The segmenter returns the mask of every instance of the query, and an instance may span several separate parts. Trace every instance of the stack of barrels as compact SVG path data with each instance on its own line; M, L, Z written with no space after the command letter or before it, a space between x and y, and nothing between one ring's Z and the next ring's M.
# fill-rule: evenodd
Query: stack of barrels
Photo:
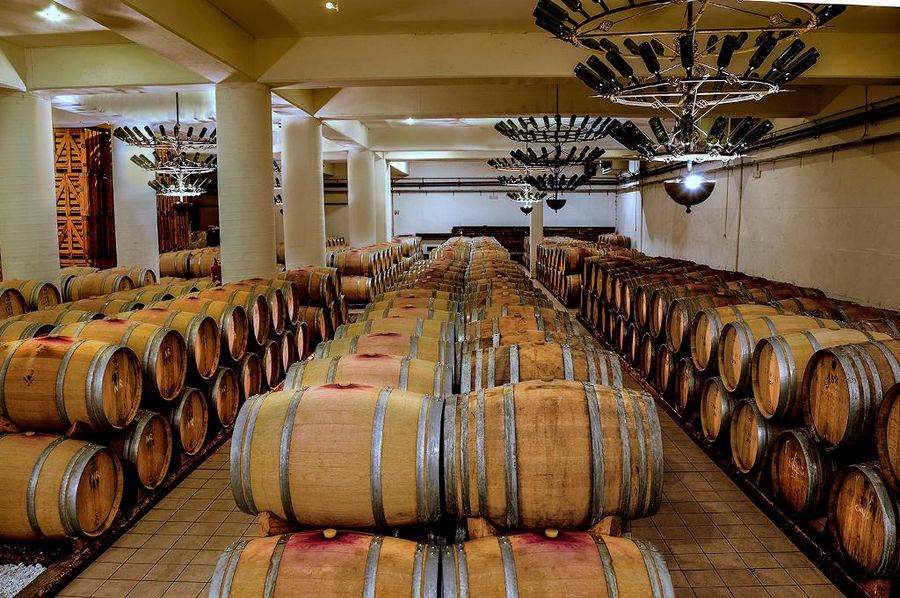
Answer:
M205 247L204 248L167 252L160 255L160 276L165 277L192 278L202 278L211 276L213 263L220 259L220 247Z
M300 315L300 288L290 280L248 280L215 288L203 281L165 281L19 315L0 321L0 411L5 434L0 439L0 451L4 480L0 496L0 537L11 541L101 536L122 513L128 513L168 480L173 471L190 466L209 443L232 429L242 400L281 385L285 372L308 353L308 333ZM65 273L78 277L121 275L146 282L137 272ZM31 288L8 280L9 288ZM109 307L110 313L91 311L101 306ZM86 283L76 288L94 288Z
M896 532L900 509L900 400L900 313L829 298L820 291L664 257L651 257L628 249L586 259L583 274L586 286L579 315L626 358L672 405L676 413L717 455L769 497L801 527L820 540L823 548L866 577L891 578L900 573L900 552Z
M546 237L537 248L536 278L542 283L567 307L577 307L582 291L582 272L585 259L602 254L601 250L596 243L587 242L565 237Z
M351 305L363 305L372 301L376 295L390 287L417 261L421 259L421 239L417 237L400 237L391 242L353 249L343 248L326 251L326 263L338 270L341 276L340 291Z
M240 411L231 452L232 490L238 507L267 521L284 520L273 536L237 542L224 551L214 572L210 596L290 592L305 595L336 595L343 591L361 595L420 596L517 595L517 588L541 588L540 592L594 593L600 584L608 595L674 596L668 572L660 554L646 544L600 532L608 518L633 519L651 514L658 508L662 483L662 452L656 411L649 395L624 388L617 358L581 336L565 312L555 312L495 240L452 238L368 306L358 321L339 327L333 341L319 345L314 359L292 367L283 391L253 397Z

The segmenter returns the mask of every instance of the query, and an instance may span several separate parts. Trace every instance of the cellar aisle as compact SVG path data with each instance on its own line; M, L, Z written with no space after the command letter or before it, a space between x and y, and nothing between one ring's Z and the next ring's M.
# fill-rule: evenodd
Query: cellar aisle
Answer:
M632 523L633 537L653 543L665 556L678 597L766 597L807 596L819 598L842 595L833 585L693 442L670 417L660 410L665 458L664 497L658 515ZM194 471L135 526L65 588L59 596L156 597L206 596L214 565L223 548L240 538L256 536L255 519L237 510L228 485L229 441Z

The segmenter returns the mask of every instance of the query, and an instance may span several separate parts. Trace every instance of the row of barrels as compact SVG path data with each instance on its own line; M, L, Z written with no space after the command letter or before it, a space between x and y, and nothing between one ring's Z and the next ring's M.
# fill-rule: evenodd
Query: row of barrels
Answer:
M92 311L74 321L41 322L23 318L0 321L0 353L0 412L9 433L0 438L4 487L0 491L0 538L25 541L49 538L101 536L115 520L123 504L133 504L144 494L163 484L173 466L190 461L219 430L232 428L242 401L281 384L285 371L307 353L308 330L293 300L299 293L288 280L252 280L198 291L194 283L163 282L192 291L136 309L107 316ZM53 316L53 310L42 310L24 316ZM75 314L76 310L66 310L56 317Z
M314 596L338 587L370 594L378 587L393 595L515 595L519 584L534 584L546 591L593 591L600 583L613 595L673 596L666 566L654 548L629 540L554 528L586 529L612 513L628 519L654 513L661 497L662 465L659 424L649 396L617 386L592 383L600 367L591 368L567 345L556 344L558 366L544 363L552 342L540 341L536 350L510 341L519 331L544 334L542 314L554 311L534 304L522 269L498 258L500 248L488 240L452 239L421 265L422 286L402 285L378 297L357 322L338 328L335 339L316 348L317 359L292 366L283 391L253 398L240 412L231 456L232 490L239 507L249 513L269 512L300 526L378 530L383 536L325 529L238 542L223 552L213 576L211 596L258 592L261 577L269 588L296 587L292 572L300 566L317 585L308 592ZM467 349L486 309L522 308L517 315L492 315L491 349L506 350L506 365L476 349L478 390L456 395L437 371L446 371L454 343ZM553 527L542 534L516 533L452 543L445 547L395 538L394 529L415 525L432 527L444 519L460 521L479 516L505 532ZM520 301L491 307L485 299L493 293L516 292ZM335 451L334 434L341 434L341 451ZM367 470L368 477L339 474ZM432 275L444 271L451 275L442 280ZM561 311L546 321L569 317Z
M200 278L210 277L214 263L221 260L221 252L220 247L203 247L205 248L183 250L164 253L160 255L160 264L159 271L161 277Z
M848 567L868 577L891 578L900 573L900 554L894 529L900 514L900 399L900 341L898 313L828 298L820 291L712 269L680 260L622 253L587 260L583 277L592 283L582 296L581 315L648 379L715 451L755 483L802 526L822 516L827 520L826 531L819 537L824 549L834 551Z
M597 256L618 253L623 249L619 243L607 243L601 239L598 243L588 242L566 237L548 237L543 239L536 252L537 262L535 266L536 278L542 283L567 307L578 307L584 284L583 270L586 260Z
M420 237L397 237L390 243L355 249L344 249L327 253L326 263L336 268L341 274L341 282L340 291L351 305L363 305L372 301L375 296L391 288L413 264L422 258Z

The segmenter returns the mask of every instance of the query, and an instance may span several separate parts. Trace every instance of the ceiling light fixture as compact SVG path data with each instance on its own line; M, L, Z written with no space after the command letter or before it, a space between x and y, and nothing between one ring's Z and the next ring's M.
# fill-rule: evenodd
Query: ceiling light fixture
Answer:
M61 11L55 4L52 4L47 7L37 12L37 16L49 22L60 22L70 19L69 15Z
M339 12L339 5L337 0L326 0L324 4L325 9L331 11L335 12Z
M403 120L403 122L407 125L415 125L417 121L415 118L409 117Z
M686 213L691 213L691 207L701 203L709 198L715 187L716 182L713 180L708 180L701 174L691 172L691 163L688 161L688 172L685 176L678 178L664 181L664 188L669 197L678 204L686 207Z

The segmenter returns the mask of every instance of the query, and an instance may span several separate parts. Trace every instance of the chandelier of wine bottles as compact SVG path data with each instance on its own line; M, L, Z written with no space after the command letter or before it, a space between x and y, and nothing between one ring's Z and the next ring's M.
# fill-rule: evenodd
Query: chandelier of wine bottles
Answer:
M124 142L135 147L153 150L153 160L142 154L132 156L130 160L146 171L154 173L155 177L147 183L160 195L178 197L180 202L184 202L186 197L193 197L202 195L212 181L211 177L197 178L201 175L216 171L216 154L201 155L201 152L208 152L216 147L216 132L214 128L208 135L208 127L203 127L195 134L194 126L190 126L185 130L181 128L179 98L176 92L176 124L168 131L164 125L158 125L156 131L147 124L142 127L132 126L117 127L113 131L114 136Z
M612 119L572 115L565 119L558 113L553 116L532 117L512 119L498 122L494 129L514 142L544 144L556 146L566 144L573 144L585 142L598 141L606 136L606 129Z

